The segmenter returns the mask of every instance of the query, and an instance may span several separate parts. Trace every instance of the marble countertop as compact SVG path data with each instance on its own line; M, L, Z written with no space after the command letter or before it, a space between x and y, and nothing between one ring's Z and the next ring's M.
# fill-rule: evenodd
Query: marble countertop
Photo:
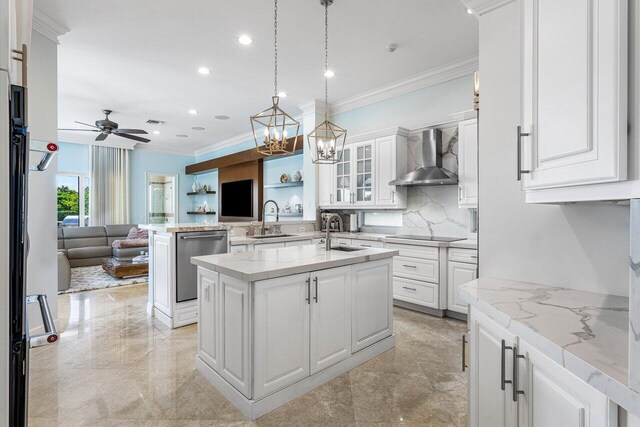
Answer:
M276 248L239 253L213 255L192 257L191 262L198 266L249 282L297 274L388 258L398 255L399 251L384 249L368 248L352 252L326 251L317 245L307 245L307 246Z
M460 286L459 291L462 298L476 310L483 313L514 334L530 344L624 408L640 415L640 393L629 388L628 328L629 316L629 298L557 287L489 278L481 278Z
M360 232L331 232L331 238L344 238L395 243L437 247L450 247L472 249L477 249L477 240L466 239L454 242L437 242L395 238L383 234ZM297 233L282 237L274 237L266 239L258 239L247 236L234 236L230 238L230 245L257 244L271 242L279 242L296 241L317 238L324 238L327 233L319 231L307 232Z
M139 228L162 233L192 232L205 231L228 230L232 227L224 223L166 223L162 224L143 224L139 225Z

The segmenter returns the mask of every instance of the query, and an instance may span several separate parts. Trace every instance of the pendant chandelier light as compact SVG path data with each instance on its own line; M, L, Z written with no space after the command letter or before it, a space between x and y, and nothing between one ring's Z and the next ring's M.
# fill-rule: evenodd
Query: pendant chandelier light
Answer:
M311 154L313 163L322 164L333 164L338 163L341 159L344 146L347 134L347 130L329 121L328 114L328 79L330 74L328 68L328 8L333 2L333 0L320 0L321 5L325 8L325 109L325 117L323 122L307 135L308 146Z
M279 107L278 84L278 57L277 42L278 0L274 0L274 95L272 98L272 106L250 117L253 135L257 151L266 156L286 154L293 154L296 148L300 123L294 119ZM295 137L292 144L287 143L288 131L293 131ZM263 134L259 135L256 131L264 128Z

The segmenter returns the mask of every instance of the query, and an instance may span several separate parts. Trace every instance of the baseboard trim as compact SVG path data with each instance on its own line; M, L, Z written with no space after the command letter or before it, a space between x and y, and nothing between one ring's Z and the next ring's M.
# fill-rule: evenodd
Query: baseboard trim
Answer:
M198 356L196 360L197 370L219 391L248 418L252 421L297 398L381 354L395 347L396 339L394 334L354 354L350 357L298 382L258 400L250 399L243 395L223 378L212 368Z
M412 303L398 300L394 299L393 302L394 305L397 306L419 312L439 317L444 317L446 311L427 307Z
M448 317L453 318L458 320L467 321L467 314L457 312L449 310L445 310L445 316Z

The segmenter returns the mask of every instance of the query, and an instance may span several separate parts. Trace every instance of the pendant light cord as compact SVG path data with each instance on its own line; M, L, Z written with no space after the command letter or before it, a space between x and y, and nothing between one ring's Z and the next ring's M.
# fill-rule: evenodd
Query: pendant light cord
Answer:
M325 0L324 4L325 8L325 121L328 121L328 78L326 74L328 71L328 11L329 1Z
M277 25L278 15L278 0L274 0L274 96L278 96L278 50L277 45L278 29Z

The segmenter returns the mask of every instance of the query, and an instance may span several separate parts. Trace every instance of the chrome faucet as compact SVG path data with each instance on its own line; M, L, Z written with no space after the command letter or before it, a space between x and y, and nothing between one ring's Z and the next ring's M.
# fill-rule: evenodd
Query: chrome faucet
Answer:
M265 220L266 208L267 204L271 202L275 205L276 213L276 222L280 221L279 220L279 208L277 202L271 199L270 199L265 202L264 202L262 214L262 220L261 235L265 236Z
M331 250L331 237L330 235L331 223L334 218L338 218L339 227L339 231L342 231L343 227L343 221L341 216L337 214L333 213L330 213L326 218L326 229L325 248L326 252Z

